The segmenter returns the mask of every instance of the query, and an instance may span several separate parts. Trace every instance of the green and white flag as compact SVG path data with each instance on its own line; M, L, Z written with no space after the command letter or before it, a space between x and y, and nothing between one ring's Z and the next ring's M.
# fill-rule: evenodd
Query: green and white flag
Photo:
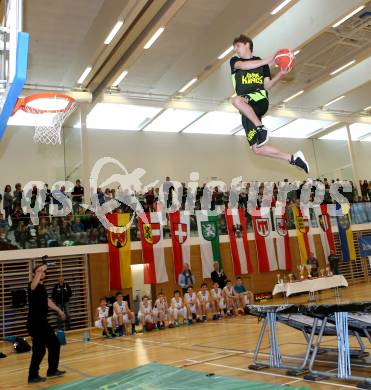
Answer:
M200 210L201 211L196 211L196 215L199 235L201 256L202 264L202 270L203 278L210 278L211 273L213 270L213 263L218 260L219 264L219 269L222 269L220 250L219 234L218 227L218 218L216 212Z

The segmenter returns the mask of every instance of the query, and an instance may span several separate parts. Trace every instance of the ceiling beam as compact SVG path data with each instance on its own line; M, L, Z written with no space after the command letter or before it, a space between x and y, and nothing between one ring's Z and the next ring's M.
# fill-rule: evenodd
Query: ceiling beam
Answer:
M122 72L123 70L127 69L142 55L144 50L143 46L159 27L166 25L168 22L184 4L187 0L157 0L150 3L146 9L135 19L127 32L122 38L116 47L109 59L104 63L99 71L95 76L93 80L88 86L93 91L93 101L97 102L103 93L112 86L113 83Z

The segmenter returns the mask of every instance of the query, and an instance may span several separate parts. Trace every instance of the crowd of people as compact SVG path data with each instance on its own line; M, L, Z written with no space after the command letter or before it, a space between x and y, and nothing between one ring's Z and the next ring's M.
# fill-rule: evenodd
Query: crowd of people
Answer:
M45 206L38 212L39 218L39 225L33 224L29 214L23 213L22 202L23 191L21 183L17 183L13 191L11 185L7 184L0 199L0 229L0 250L27 248L46 247L106 243L107 239L106 231L92 210L84 209L81 205L84 199L84 188L81 184L80 180L76 180L72 193L67 193L63 186L52 191L45 184ZM236 206L247 209L251 184L247 183L235 197L233 190L223 191L216 187L212 191L204 184L192 193L183 182L180 206L180 210L190 206L196 210L202 209L207 204L211 205L211 209L228 207L229 202L233 202ZM161 209L159 201L159 188L152 188L144 193L134 193L144 211L155 211ZM356 188L352 185L352 191L343 193L350 203L371 201L371 182L364 180L361 184L362 195L359 196ZM52 205L57 208L62 207L61 196L70 197L72 205L72 212L65 216L52 216L50 210ZM120 188L103 190L98 187L96 196L100 205L117 198ZM166 206L171 206L175 196L175 190L170 178L167 176L164 187ZM298 205L301 189L289 192L287 196L287 207ZM324 203L332 203L329 190L332 182L324 178L322 182L325 186ZM133 212L129 202L118 201L120 205L115 212ZM263 198L264 184L261 183L256 193L257 205L260 206ZM219 223L220 234L228 234L224 216L220 214ZM30 197L30 207L34 207L39 190L34 186L31 191ZM131 230L131 237L134 241L140 239L137 223L135 220ZM274 207L277 199L279 182L274 185L271 206ZM191 230L196 235L197 225L195 218L191 215ZM169 226L164 226L164 237L169 237L170 231ZM289 228L294 228L293 219L288 224ZM316 189L312 188L312 198ZM251 220L247 214L249 225ZM290 212L287 212L288 217L290 220ZM287 178L283 182L288 183Z

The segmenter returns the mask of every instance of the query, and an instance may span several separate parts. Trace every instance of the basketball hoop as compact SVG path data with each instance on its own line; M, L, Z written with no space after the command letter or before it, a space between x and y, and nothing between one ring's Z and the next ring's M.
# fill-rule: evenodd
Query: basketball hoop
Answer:
M43 93L26 96L28 97L18 99L14 112L21 110L30 114L39 116L41 117L35 117L35 133L33 138L35 142L54 145L61 144L62 140L62 133L61 135L62 126L65 120L77 107L77 102L70 96L57 93Z

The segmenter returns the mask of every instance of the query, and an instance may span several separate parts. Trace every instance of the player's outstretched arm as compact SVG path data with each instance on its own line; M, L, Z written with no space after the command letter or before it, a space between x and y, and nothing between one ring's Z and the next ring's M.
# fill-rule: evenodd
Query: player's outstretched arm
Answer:
M266 65L273 64L275 55L271 56L266 59L262 59L249 61L237 61L234 65L234 69L249 70L253 69Z
M287 70L281 70L271 79L268 77L267 76L264 80L264 88L265 90L269 90L281 80L288 72Z

